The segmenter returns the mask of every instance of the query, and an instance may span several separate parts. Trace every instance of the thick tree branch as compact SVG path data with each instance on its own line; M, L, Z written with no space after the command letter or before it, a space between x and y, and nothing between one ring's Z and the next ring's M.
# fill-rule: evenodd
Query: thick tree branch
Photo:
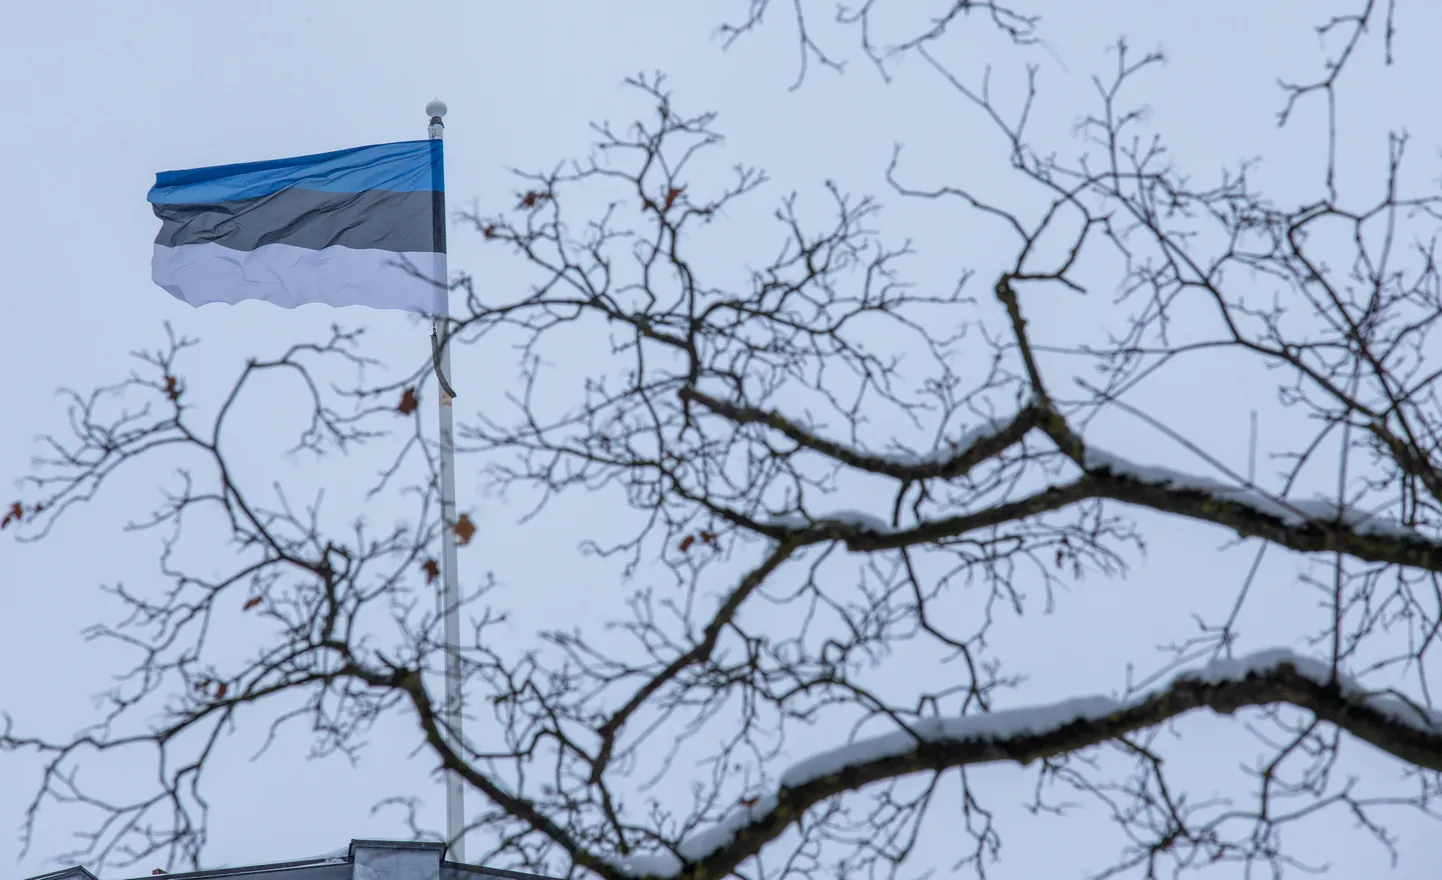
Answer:
M676 861L673 869L658 876L700 879L727 876L818 805L838 794L914 773L943 771L998 762L1026 764L1111 743L1203 708L1228 716L1246 708L1285 705L1293 706L1413 766L1442 772L1442 714L1414 708L1395 698L1374 699L1348 683L1331 680L1324 662L1284 656L1271 662L1224 662L1218 666L1253 666L1229 677L1207 669L1177 677L1170 685L1139 699L1122 702L1097 697L1050 706L962 718L922 720L899 732L864 741L809 759L786 773L776 795L728 818L724 833L710 835L723 841L713 851Z
M697 403L739 425L756 424L771 428L802 447L812 450L855 469L907 481L934 479L947 480L962 478L981 463L994 458L1021 440L1037 422L1039 411L1033 407L1024 408L1006 422L997 422L968 434L944 454L908 457L871 454L825 438L772 410L737 405L719 399L686 385L678 393L683 400Z

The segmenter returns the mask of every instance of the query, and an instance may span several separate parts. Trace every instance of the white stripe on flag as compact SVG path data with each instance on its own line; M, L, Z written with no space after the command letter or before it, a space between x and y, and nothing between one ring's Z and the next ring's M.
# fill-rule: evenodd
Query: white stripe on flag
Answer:
M430 315L441 314L447 310L446 255L430 252L401 253L392 251L335 246L316 250L281 244L268 244L251 251L237 251L211 242L173 247L155 244L151 272L154 282L190 306L258 300L287 308L313 303L335 306L366 306L379 309L398 309Z

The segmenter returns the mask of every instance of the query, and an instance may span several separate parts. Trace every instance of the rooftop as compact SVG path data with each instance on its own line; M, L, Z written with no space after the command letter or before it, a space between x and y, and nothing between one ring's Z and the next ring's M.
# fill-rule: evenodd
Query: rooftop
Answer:
M347 849L304 860L171 874L165 874L166 880L221 880L225 878L247 878L264 874L264 880L484 880L491 877L500 880L549 880L539 875L445 861L446 844L418 841L352 840ZM99 880L89 871L80 865L28 879L33 880ZM134 880L153 880L150 874Z

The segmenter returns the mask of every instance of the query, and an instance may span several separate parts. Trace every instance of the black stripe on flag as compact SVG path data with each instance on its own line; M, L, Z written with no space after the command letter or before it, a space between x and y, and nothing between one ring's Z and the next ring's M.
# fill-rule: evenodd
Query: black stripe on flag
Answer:
M293 188L251 199L205 204L153 204L154 212L163 222L155 243L171 247L210 242L238 251L251 251L269 244L283 244L315 250L333 246L401 252L432 252L435 248L432 225L433 191L396 192L383 190L369 190L357 193L337 193Z

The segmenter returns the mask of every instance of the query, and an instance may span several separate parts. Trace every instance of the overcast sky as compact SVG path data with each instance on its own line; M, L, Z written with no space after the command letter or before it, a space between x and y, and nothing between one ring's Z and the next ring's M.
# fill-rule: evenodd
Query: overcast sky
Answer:
M186 381L218 391L248 356L316 336L337 317L320 307L283 311L259 304L191 310L149 283L149 260L157 223L144 199L156 171L294 155L425 136L424 104L437 95L447 101L447 187L452 206L509 207L515 187L507 168L543 168L586 152L592 120L626 121L649 109L620 87L624 76L665 70L684 110L719 109L727 160L760 165L772 178L765 200L834 179L849 189L887 194L883 175L894 142L904 141L918 183L953 181L1003 155L980 119L917 65L888 87L859 61L844 78L820 69L796 92L794 33L785 19L726 53L712 30L746 3L687 4L654 0L526 3L426 2L406 6L369 0L213 4L64 2L16 4L0 29L0 159L10 170L0 228L10 263L0 320L0 477L23 475L38 434L65 426L57 386L87 387L121 378L130 351L161 344L163 321L205 341ZM1298 134L1276 132L1277 78L1304 78L1317 68L1311 4L1105 2L1040 4L1048 48L1035 50L1050 104L1039 128L1063 142L1111 41L1123 33L1140 49L1164 46L1170 61L1142 90L1183 165L1207 175L1240 158L1260 156L1262 177L1283 204L1316 194L1316 117ZM97 585L122 580L137 589L154 582L154 539L116 530L152 485L132 480L39 545L0 544L0 707L55 735L82 725L119 659L112 649L83 642L79 632L104 608ZM1113 691L1124 683L1127 662L1147 663L1152 645L1185 634L1191 611L1229 598L1251 555L1217 553L1222 536L1157 520L1146 561L1124 583L1087 583L1056 616L1033 616L1002 631L1034 684L1017 696L1030 701ZM440 790L426 781L430 761L409 758L410 728L378 731L364 766L304 761L305 744L284 745L253 767L243 746L214 776L210 864L241 864L303 856L361 837L407 836L396 812L369 813L372 803L397 792L429 794L427 822L443 826ZM1384 71L1370 54L1349 87L1342 160L1370 170L1355 185L1376 186L1388 128L1409 129L1424 172L1434 178L1442 130L1436 109L1442 6L1403 0L1396 65ZM516 585L517 644L562 606L581 614L604 603L568 553L585 536L583 524L552 515L544 533L513 525L521 510L479 499L474 474L461 471L461 502L483 525L462 563ZM1239 381L1220 372L1172 390L1167 417L1238 466L1246 450L1246 411L1272 406L1265 388L1227 387L1220 411L1180 401ZM1075 876L1088 858L1083 823L1012 836L996 877ZM936 224L938 214L899 214L892 228L927 245L918 278L946 284L995 233ZM1382 869L1385 857L1338 820L1293 843L1346 878ZM408 368L427 348L426 332L400 315L348 311L342 319L373 328L377 355ZM8 877L42 873L78 829L52 819L23 863L11 835L0 832L0 864ZM1402 815L1390 827L1404 836L1399 877L1424 877L1442 858L1439 828ZM1202 720L1185 728L1198 745L1197 779L1242 759L1226 721ZM0 755L0 830L18 826L32 790L34 764ZM515 372L504 352L458 354L456 389L502 388ZM453 228L450 266L500 287L517 280L491 274L479 235ZM1077 301L1033 317L1041 333L1087 319L1089 304ZM1269 635L1259 624L1249 634L1296 648L1286 626ZM1357 767L1393 778L1398 767L1375 757ZM1282 593L1256 613L1285 615L1289 600ZM935 865L944 876L954 856L939 839ZM735 256L754 265L772 256L767 245ZM1015 802L1025 798L1029 777L1016 773ZM1164 460L1171 452L1132 447L1132 454ZM1287 578L1297 566L1278 561L1276 576Z

